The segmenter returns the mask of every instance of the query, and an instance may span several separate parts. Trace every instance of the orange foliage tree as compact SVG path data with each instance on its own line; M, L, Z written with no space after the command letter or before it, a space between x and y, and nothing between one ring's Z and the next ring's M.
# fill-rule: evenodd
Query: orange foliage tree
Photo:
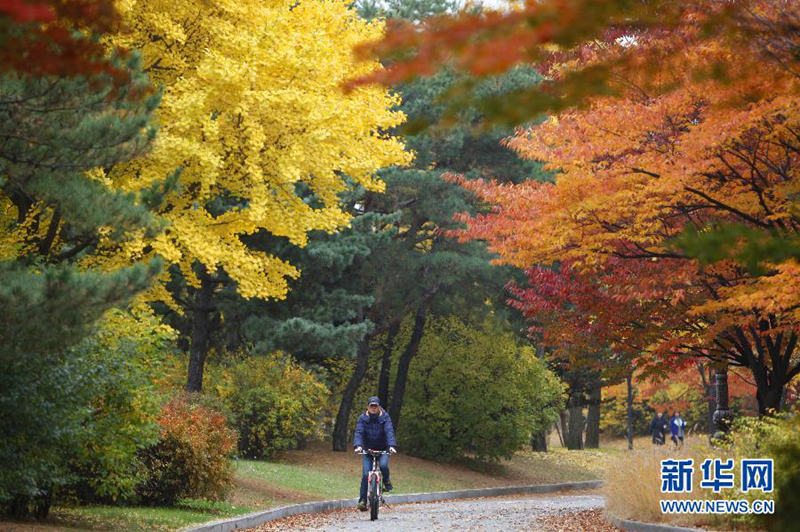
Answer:
M449 61L478 73L493 73L518 62L536 60L549 79L537 93L520 94L514 103L526 109L512 118L551 108L555 114L540 124L519 129L507 144L523 157L543 161L558 174L554 183L525 182L515 186L453 179L495 207L491 213L462 219L468 225L459 238L486 240L502 261L520 266L567 265L571 278L592 287L603 296L582 311L584 320L598 327L615 348L626 347L637 350L638 364L648 372L659 372L705 358L716 364L748 367L755 383L760 413L780 406L784 388L800 371L796 347L800 330L800 263L791 256L752 268L729 259L703 264L674 243L687 229L698 232L733 224L794 238L800 229L800 215L796 207L800 142L798 38L794 28L800 19L798 4L782 0L714 2L593 2L555 1L526 3L524 7L504 14L468 15L435 21L436 30L401 28L371 49L386 54L391 48L402 53L387 73L369 80L391 82L426 72ZM582 298L572 297L567 308L580 308ZM582 328L567 327L573 339ZM564 319L555 319L553 328L564 326ZM534 285L534 291L546 292L542 285Z

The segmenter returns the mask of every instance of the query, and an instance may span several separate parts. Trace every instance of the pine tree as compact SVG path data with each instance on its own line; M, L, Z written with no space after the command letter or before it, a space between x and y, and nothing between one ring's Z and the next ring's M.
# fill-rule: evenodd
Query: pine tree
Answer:
M386 220L394 217L374 214L360 215L353 209L354 218L349 227L333 234L321 231L310 232L308 244L302 248L263 232L244 239L249 249L270 254L293 263L301 273L300 278L290 281L288 295L282 300L246 299L237 293L235 283L225 275L218 275L220 289L215 293L209 344L217 352L239 352L251 356L262 356L279 349L306 363L325 366L330 358L354 357L359 343L374 327L367 315L374 300L369 287L358 276L367 266L373 251L392 237L393 232L373 229L389 224ZM162 305L160 311L174 328L180 330L186 339L191 337L192 320ZM177 300L185 300L191 289L178 274L167 286ZM344 198L343 205L353 204Z
M368 316L375 325L372 333L366 336L359 349L353 374L346 387L336 420L333 439L334 449L343 450L347 447L347 429L354 395L367 371L370 353L369 340L386 334L379 376L379 395L398 425L404 397L409 366L419 348L429 316L455 314L479 322L483 314L503 305L487 306L485 301L504 297L503 286L516 275L511 268L498 268L490 263L492 257L480 243L460 243L446 236L447 231L460 227L453 216L462 212L478 212L482 207L475 199L443 179L442 174L459 173L472 178L500 177L516 182L531 178L547 179L539 164L522 160L500 143L513 132L508 128L483 128L483 112L475 106L465 107L451 130L420 131L419 124L437 121L446 110L446 103L441 99L460 78L451 71L443 70L436 75L397 87L403 102L400 108L408 117L405 140L416 156L413 168L387 168L379 174L386 183L385 194L368 193L364 201L364 210L371 213L396 214L397 220L392 227L398 234L385 245L375 249L368 263L357 278L377 296ZM533 69L520 68L504 76L472 84L472 90L479 94L500 96L539 82L540 77ZM449 3L435 2L415 2L410 12L397 1L377 10L361 8L362 15L370 15L424 18L450 8ZM413 316L412 333L399 358L394 383L389 382L392 346L400 323L408 316Z
M305 248L284 246L277 256L287 257L302 270L301 277L293 284L287 300L279 302L257 302L250 307L242 328L244 338L253 345L253 354L265 354L277 349L292 353L298 359L323 365L327 359L334 357L355 357L358 344L374 327L367 314L374 301L374 297L358 275L365 268L369 268L372 252L392 238L392 231L373 231L374 227L387 225L386 216L371 214L355 216L350 227L333 235L321 232L312 233Z
M112 59L130 74L129 82L121 85L107 73L92 76L56 77L10 72L0 76L0 188L0 366L0 434L0 507L18 518L33 512L47 514L52 488L67 481L64 456L86 410L75 369L66 350L87 335L93 323L109 308L122 305L151 284L160 267L158 260L110 270L93 267L97 244L101 238L119 245L140 234L155 235L161 226L143 203L145 198L157 202L158 193L119 192L97 177L96 168L108 167L142 154L154 137L150 119L160 97L152 91L135 55L126 60Z

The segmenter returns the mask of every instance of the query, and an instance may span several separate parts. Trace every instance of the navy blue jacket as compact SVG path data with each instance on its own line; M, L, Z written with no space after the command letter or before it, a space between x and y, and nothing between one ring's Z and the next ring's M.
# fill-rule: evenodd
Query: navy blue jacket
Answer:
M353 446L368 449L381 450L385 450L389 447L397 447L393 426L390 417L386 411L382 409L376 420L371 419L368 413L361 414L358 419L354 436Z

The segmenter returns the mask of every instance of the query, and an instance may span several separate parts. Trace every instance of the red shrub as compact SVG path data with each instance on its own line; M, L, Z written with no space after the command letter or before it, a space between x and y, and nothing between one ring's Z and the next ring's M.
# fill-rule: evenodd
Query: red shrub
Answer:
M187 497L196 498L223 499L232 485L233 468L229 458L236 446L236 432L228 427L224 415L207 407L192 402L186 397L175 397L164 405L158 419L161 429L158 443L144 450L141 457L146 469L143 482L137 490L143 503L173 505L178 499Z

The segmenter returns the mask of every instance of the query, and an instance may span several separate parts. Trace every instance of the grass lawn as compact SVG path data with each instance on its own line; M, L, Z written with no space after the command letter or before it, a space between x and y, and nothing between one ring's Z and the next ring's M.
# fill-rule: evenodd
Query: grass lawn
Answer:
M55 507L48 522L32 524L0 522L0 529L25 531L42 530L174 530L194 524L294 503L328 499L357 497L360 477L360 457L350 453L333 453L329 443L311 443L306 449L284 452L271 461L236 460L235 486L226 502L185 501L177 508L122 507L103 506ZM622 452L623 445L612 442L598 450L568 451L556 446L549 453L519 452L510 460L489 464L472 460L445 464L398 454L391 458L392 479L396 493L406 493L528 484L544 484L600 478L608 458Z
M84 530L164 531L175 530L194 524L255 511L255 509L239 507L228 502L184 501L178 507L170 508L100 506L56 507L51 510L51 514L46 522L28 523L20 523L0 522L0 530L25 532L61 530L71 531Z

